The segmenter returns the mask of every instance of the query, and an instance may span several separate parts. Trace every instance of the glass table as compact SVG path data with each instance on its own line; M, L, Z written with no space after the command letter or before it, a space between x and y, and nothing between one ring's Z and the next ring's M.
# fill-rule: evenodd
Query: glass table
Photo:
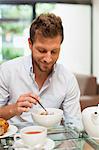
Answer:
M99 143L87 136L86 132L80 132L76 130L78 129L72 128L71 127L67 125L67 126L63 127L65 126L59 126L51 128L48 129L48 138L52 139L55 143L55 145L54 150L99 150ZM14 143L14 139L13 136L9 136L11 137L1 138L0 141L0 150L14 150L13 143ZM19 126L20 125L15 125L19 128L19 130L23 127L22 125L20 129ZM24 123L23 122L24 126L28 125L29 127L29 124Z

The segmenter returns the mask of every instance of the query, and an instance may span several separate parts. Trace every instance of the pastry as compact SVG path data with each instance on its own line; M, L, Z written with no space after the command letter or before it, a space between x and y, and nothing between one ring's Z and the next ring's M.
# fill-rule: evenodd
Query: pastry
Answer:
M5 119L1 118L0 119L0 136L7 132L9 125L9 124Z

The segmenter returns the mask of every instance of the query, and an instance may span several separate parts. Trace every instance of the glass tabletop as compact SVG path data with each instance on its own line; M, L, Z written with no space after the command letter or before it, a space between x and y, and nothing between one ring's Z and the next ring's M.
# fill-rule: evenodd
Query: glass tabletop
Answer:
M54 150L99 150L99 143L87 136L86 132L79 132L78 130L67 125L68 126L56 126L48 129L48 138L52 139L55 143L55 145ZM14 141L13 136L8 136L10 137L2 138L0 140L0 150L14 150L15 148L13 147ZM15 125L17 126L19 130L25 126L29 126L33 124L31 124L23 123L23 125L21 124L20 128L18 123L18 125Z

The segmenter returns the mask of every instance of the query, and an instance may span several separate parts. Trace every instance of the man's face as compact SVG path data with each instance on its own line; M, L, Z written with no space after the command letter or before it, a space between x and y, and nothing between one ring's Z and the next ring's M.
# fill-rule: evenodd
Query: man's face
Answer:
M54 38L45 38L39 35L37 35L36 38L35 42L32 44L29 38L29 46L31 50L33 59L34 70L36 68L40 70L41 72L45 72L48 73L52 70L53 66L56 62L59 56L60 49L61 43L61 36L59 36L59 35Z

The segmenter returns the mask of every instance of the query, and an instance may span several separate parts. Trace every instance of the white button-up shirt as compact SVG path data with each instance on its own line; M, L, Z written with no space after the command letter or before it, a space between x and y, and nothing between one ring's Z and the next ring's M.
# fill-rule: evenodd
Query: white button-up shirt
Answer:
M61 64L55 64L54 68L52 73L45 82L40 90L39 89L37 84L35 81L35 74L34 76L33 71L31 55L27 56L21 57L11 60L0 65L0 106L5 106L3 105L11 104L16 102L20 95L30 92L34 94L36 94L41 97L41 103L46 107L62 108L64 112L64 117L66 122L72 122L78 127L82 126L81 115L80 105L79 101L80 93L77 81L76 81L75 77L72 73L65 69L63 65ZM32 118L28 115L31 113L23 113L22 115L18 116L16 116L10 119L10 122L15 123L21 122L24 120L30 122L32 122ZM35 107L35 104L30 110L31 112L33 108L37 108L40 107L38 103Z

